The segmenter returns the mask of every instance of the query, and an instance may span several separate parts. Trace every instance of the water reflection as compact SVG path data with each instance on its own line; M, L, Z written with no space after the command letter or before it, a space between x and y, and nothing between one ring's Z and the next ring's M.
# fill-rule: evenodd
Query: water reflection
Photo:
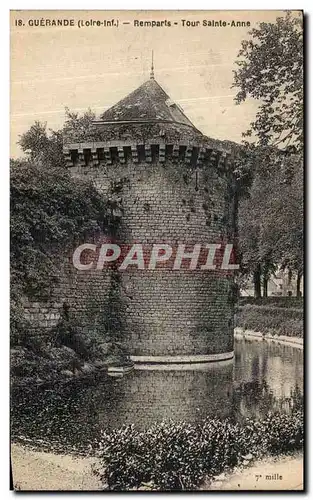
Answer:
M260 418L270 410L290 411L296 397L301 399L303 384L303 352L294 348L265 342L238 340L235 344L235 355L234 362L208 364L202 367L192 367L176 370L171 367L165 370L143 370L137 369L120 379L108 377L100 379L95 383L77 380L68 385L60 384L53 388L37 390L33 388L12 390L12 411L11 416L12 436L24 435L33 438L50 439L64 444L85 446L99 437L100 429L111 429L127 423L134 423L140 428L148 427L153 422L171 418L177 420L196 422L207 416L228 417L238 420L248 416Z
M233 388L233 361L225 363L215 363L209 364L203 369L184 369L150 370L136 369L117 384L112 385L111 391L113 395L114 405L109 409L103 406L99 412L98 417L107 428L117 427L126 423L134 423L141 428L145 428L154 422L168 419L183 420L193 422L198 421L209 415L224 417L230 414ZM118 393L118 398L114 397Z
M236 341L234 369L234 380L233 407L238 418L250 416L256 418L260 418L269 411L281 410L288 411L303 392L303 351L286 345L281 345L264 341L260 341L240 339Z

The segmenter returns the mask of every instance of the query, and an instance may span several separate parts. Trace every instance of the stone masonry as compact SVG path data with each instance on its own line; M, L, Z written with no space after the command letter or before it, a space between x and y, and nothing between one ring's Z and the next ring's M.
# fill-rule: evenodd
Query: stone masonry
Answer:
M174 246L180 243L188 245L227 242L233 243L234 229L234 185L231 171L232 153L223 144L202 135L152 77L151 79L102 115L100 120L95 121L84 139L73 137L64 137L64 154L72 176L90 179L105 197L113 201L113 209L119 216L113 240L122 246L138 243L148 247L155 243L167 243ZM231 358L233 349L233 276L219 270L211 271L198 269L191 271L187 265L175 271L164 265L154 270L140 270L133 266L124 271L108 268L101 270L78 271L72 264L70 255L66 262L61 289L76 319L88 330L101 325L126 347L136 362L189 361L208 361Z

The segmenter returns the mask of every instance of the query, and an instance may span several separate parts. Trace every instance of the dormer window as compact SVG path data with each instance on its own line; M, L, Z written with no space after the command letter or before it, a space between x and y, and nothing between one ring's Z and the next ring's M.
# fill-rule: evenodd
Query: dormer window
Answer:
M169 99L166 100L165 103L169 108L176 108L180 110L182 112L184 112L181 106L173 101L173 100L169 98Z
M169 98L169 99L166 100L165 103L168 107L172 107L176 105L175 104L173 100Z

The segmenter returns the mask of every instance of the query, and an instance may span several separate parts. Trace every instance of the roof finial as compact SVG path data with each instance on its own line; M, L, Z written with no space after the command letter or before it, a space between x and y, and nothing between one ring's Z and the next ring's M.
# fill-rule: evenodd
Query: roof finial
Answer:
M152 52L152 59L151 68L150 75L150 79L154 79L154 69L153 54L153 49Z

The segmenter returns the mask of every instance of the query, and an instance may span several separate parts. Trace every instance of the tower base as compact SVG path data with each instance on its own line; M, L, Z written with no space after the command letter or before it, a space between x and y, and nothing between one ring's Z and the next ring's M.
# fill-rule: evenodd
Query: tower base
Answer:
M199 355L180 355L158 356L133 355L129 356L134 363L155 364L185 364L207 363L219 361L223 361L231 359L234 357L234 350L226 353L211 354Z

